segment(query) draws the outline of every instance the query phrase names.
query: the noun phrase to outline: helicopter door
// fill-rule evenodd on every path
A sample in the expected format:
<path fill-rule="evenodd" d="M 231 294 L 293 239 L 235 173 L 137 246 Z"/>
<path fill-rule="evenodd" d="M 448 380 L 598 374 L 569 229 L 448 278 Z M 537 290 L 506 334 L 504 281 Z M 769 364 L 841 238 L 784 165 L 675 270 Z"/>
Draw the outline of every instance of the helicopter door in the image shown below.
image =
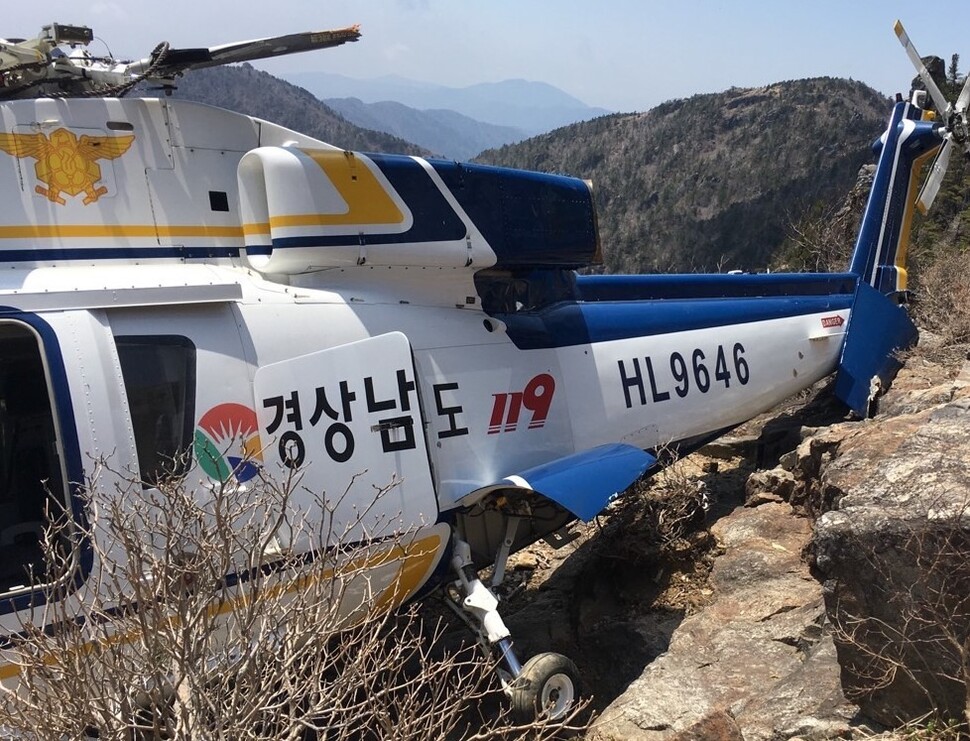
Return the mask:
<path fill-rule="evenodd" d="M 84 359 L 69 354 L 67 368 L 60 341 L 68 327 L 83 334 L 87 312 L 62 312 L 53 317 L 14 313 L 0 318 L 0 613 L 5 631 L 22 626 L 21 618 L 7 617 L 9 613 L 42 605 L 57 581 L 66 580 L 74 569 L 76 578 L 83 579 L 89 566 L 83 544 L 75 551 L 76 559 L 47 563 L 43 541 L 50 516 L 68 512 L 67 529 L 58 531 L 53 547 L 69 552 L 72 524 L 83 517 L 75 487 L 84 477 L 68 379 Z M 8 677 L 9 666 L 0 665 L 0 678 Z M 111 430 L 101 430 L 107 438 L 111 438 Z M 99 392 L 92 388 L 88 401 Z"/>
<path fill-rule="evenodd" d="M 299 471 L 300 496 L 315 497 L 333 514 L 326 531 L 344 543 L 376 539 L 436 522 L 438 513 L 430 469 L 410 344 L 403 333 L 394 332 L 261 367 L 254 376 L 256 403 L 266 465 Z M 311 501 L 306 508 L 316 509 Z"/>

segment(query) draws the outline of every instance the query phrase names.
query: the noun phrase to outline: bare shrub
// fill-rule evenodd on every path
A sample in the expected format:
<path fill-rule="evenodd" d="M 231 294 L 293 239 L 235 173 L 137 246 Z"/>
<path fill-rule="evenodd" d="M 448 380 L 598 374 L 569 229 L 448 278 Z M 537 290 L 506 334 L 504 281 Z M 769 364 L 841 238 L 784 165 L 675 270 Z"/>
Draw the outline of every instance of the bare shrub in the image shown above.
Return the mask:
<path fill-rule="evenodd" d="M 687 461 L 678 459 L 675 451 L 663 448 L 660 452 L 660 458 L 667 461 L 666 465 L 654 475 L 635 484 L 632 496 L 626 496 L 618 504 L 617 521 L 622 522 L 625 530 L 636 532 L 638 536 L 630 540 L 627 557 L 633 560 L 680 559 L 691 556 L 696 545 L 705 545 L 707 539 L 694 537 L 697 532 L 706 533 L 703 526 L 709 503 L 706 485 L 691 472 Z"/>
<path fill-rule="evenodd" d="M 916 274 L 916 289 L 915 314 L 918 325 L 940 335 L 946 344 L 955 344 L 970 341 L 970 268 L 970 252 L 945 252 L 934 257 Z"/>
<path fill-rule="evenodd" d="M 772 266 L 775 270 L 801 272 L 830 272 L 844 270 L 851 255 L 853 240 L 852 234 L 848 233 L 843 212 L 835 206 L 827 204 L 818 204 L 812 209 L 807 211 L 799 217 L 789 219 L 787 238 L 772 261 Z"/>
<path fill-rule="evenodd" d="M 89 562 L 90 572 L 77 590 L 65 597 L 63 584 L 47 587 L 33 612 L 27 612 L 3 659 L 19 668 L 19 684 L 0 693 L 0 725 L 39 739 L 74 739 L 95 734 L 101 739 L 393 739 L 550 737 L 561 725 L 540 721 L 524 726 L 514 724 L 496 698 L 502 692 L 491 663 L 475 647 L 448 649 L 441 642 L 441 625 L 425 623 L 413 608 L 390 610 L 405 596 L 398 590 L 403 558 L 424 559 L 432 552 L 421 531 L 387 523 L 386 532 L 370 533 L 368 544 L 345 543 L 340 532 L 331 532 L 335 503 L 300 491 L 298 474 L 277 485 L 267 477 L 247 487 L 231 483 L 189 487 L 184 479 L 169 479 L 150 489 L 129 478 L 112 487 L 91 481 L 86 498 L 88 522 L 79 524 L 62 517 L 48 528 L 44 546 L 48 563 L 67 573 L 80 563 Z"/>
<path fill-rule="evenodd" d="M 845 270 L 849 262 L 863 212 L 873 180 L 875 170 L 874 166 L 866 165 L 860 169 L 855 183 L 841 204 L 834 205 L 820 202 L 800 214 L 789 219 L 787 238 L 772 260 L 774 270 L 828 272 Z"/>
<path fill-rule="evenodd" d="M 858 552 L 859 583 L 865 585 L 865 592 L 841 591 L 833 620 L 843 673 L 843 685 L 847 696 L 882 721 L 932 723 L 939 728 L 970 728 L 970 521 L 967 503 L 947 506 L 942 500 L 921 519 L 887 522 L 876 539 L 868 543 L 856 542 L 848 545 Z"/>

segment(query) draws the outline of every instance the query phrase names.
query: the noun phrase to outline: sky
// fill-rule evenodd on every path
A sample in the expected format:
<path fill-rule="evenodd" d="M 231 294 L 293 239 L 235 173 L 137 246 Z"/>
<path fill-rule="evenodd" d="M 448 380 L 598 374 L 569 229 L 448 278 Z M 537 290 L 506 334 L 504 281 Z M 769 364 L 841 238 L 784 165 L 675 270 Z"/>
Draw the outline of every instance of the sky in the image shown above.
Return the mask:
<path fill-rule="evenodd" d="M 91 51 L 101 55 L 105 43 L 116 58 L 144 58 L 160 40 L 177 47 L 213 46 L 234 41 L 361 24 L 362 40 L 342 47 L 258 62 L 253 65 L 281 77 L 296 71 L 323 71 L 361 78 L 395 75 L 453 87 L 518 78 L 549 83 L 591 105 L 622 112 L 646 110 L 664 101 L 737 87 L 752 87 L 797 78 L 828 76 L 858 79 L 887 95 L 907 91 L 914 72 L 892 30 L 895 19 L 901 19 L 921 55 L 936 54 L 948 61 L 953 53 L 962 53 L 961 73 L 970 65 L 970 2 L 961 0 L 939 3 L 887 0 L 577 0 L 262 0 L 180 0 L 115 2 L 50 0 L 42 4 L 5 0 L 0 19 L 0 37 L 34 37 L 50 21 L 91 26 L 97 38 Z"/>

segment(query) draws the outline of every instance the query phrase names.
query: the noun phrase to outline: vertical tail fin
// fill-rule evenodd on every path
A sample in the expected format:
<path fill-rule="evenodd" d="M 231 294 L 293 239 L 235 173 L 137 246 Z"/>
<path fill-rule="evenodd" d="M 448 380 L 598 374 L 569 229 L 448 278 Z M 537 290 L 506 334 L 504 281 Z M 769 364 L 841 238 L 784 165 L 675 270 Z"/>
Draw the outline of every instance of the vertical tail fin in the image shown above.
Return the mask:
<path fill-rule="evenodd" d="M 862 281 L 885 295 L 899 295 L 907 290 L 906 259 L 922 164 L 938 150 L 943 140 L 939 125 L 924 119 L 923 110 L 913 104 L 899 101 L 894 107 L 887 130 L 873 146 L 879 156 L 876 173 L 855 246 L 850 268 Z"/>
<path fill-rule="evenodd" d="M 914 104 L 898 101 L 894 107 L 887 130 L 873 146 L 879 157 L 875 175 L 849 269 L 859 278 L 835 386 L 835 394 L 860 416 L 871 416 L 875 397 L 886 388 L 901 365 L 895 353 L 916 343 L 918 333 L 901 302 L 907 288 L 906 259 L 922 164 L 938 150 L 943 140 L 939 126 L 924 118 L 924 111 Z"/>
<path fill-rule="evenodd" d="M 970 76 L 955 103 L 948 102 L 901 25 L 897 20 L 894 31 L 914 65 L 926 91 L 936 110 L 934 114 L 922 109 L 922 99 L 914 95 L 913 103 L 906 103 L 898 96 L 887 130 L 873 147 L 880 158 L 849 270 L 859 278 L 836 382 L 836 394 L 861 416 L 869 416 L 877 393 L 889 383 L 900 364 L 895 355 L 897 351 L 914 345 L 919 335 L 901 303 L 907 289 L 906 259 L 914 210 L 918 207 L 925 213 L 937 194 L 954 146 L 959 146 L 970 155 L 970 129 L 967 112 L 970 107 Z M 937 150 L 939 154 L 921 192 L 917 189 L 922 164 Z"/>

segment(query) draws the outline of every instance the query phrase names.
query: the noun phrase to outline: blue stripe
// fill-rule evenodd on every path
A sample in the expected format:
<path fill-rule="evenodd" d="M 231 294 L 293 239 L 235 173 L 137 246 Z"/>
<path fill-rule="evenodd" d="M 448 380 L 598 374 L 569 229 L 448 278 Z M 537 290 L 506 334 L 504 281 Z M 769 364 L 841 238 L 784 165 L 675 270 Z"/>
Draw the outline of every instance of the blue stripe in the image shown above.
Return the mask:
<path fill-rule="evenodd" d="M 462 240 L 467 236 L 467 227 L 445 198 L 426 170 L 416 161 L 406 156 L 368 153 L 368 157 L 375 163 L 397 193 L 403 199 L 413 218 L 411 228 L 404 232 L 388 233 L 358 233 L 357 229 L 336 235 L 316 235 L 280 238 L 274 238 L 271 245 L 247 246 L 246 250 L 248 255 L 268 255 L 278 249 L 357 246 L 368 245 L 410 244 L 420 242 L 452 242 Z"/>
<path fill-rule="evenodd" d="M 519 349 L 546 349 L 666 334 L 677 332 L 750 323 L 817 313 L 850 309 L 853 299 L 852 293 L 827 296 L 820 296 L 714 299 L 670 299 L 631 301 L 563 302 L 538 311 L 494 315 L 506 324 L 508 336 Z"/>
<path fill-rule="evenodd" d="M 38 247 L 26 249 L 0 249 L 0 262 L 24 262 L 29 263 L 59 261 L 71 261 L 135 259 L 139 260 L 150 259 L 173 259 L 238 258 L 241 250 L 236 247 L 198 247 L 170 246 L 142 248 L 132 247 L 50 248 Z"/>
<path fill-rule="evenodd" d="M 854 293 L 858 277 L 850 273 L 822 274 L 755 274 L 751 275 L 711 274 L 577 276 L 578 299 L 586 301 L 693 298 L 734 298 L 770 296 L 822 296 Z"/>
<path fill-rule="evenodd" d="M 464 239 L 468 233 L 466 227 L 423 166 L 409 157 L 398 155 L 368 154 L 397 193 L 402 197 L 413 217 L 412 227 L 406 233 L 381 235 L 367 234 L 360 236 L 364 243 L 385 244 L 417 242 L 451 241 Z"/>

